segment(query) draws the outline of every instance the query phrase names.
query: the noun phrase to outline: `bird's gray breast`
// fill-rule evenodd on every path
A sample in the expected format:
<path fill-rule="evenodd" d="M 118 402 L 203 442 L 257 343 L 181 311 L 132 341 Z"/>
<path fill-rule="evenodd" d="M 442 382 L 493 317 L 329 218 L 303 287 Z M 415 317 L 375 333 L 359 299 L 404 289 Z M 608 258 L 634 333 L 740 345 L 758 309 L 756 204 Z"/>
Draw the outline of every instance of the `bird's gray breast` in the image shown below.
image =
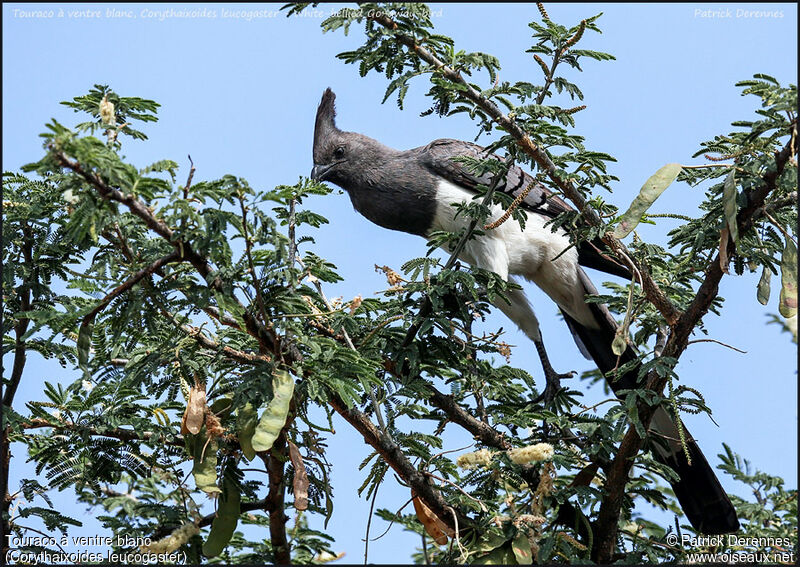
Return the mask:
<path fill-rule="evenodd" d="M 425 236 L 433 223 L 436 212 L 435 183 L 433 176 L 427 175 L 415 175 L 398 171 L 394 176 L 385 176 L 348 189 L 351 200 L 356 210 L 371 221 L 385 228 Z"/>

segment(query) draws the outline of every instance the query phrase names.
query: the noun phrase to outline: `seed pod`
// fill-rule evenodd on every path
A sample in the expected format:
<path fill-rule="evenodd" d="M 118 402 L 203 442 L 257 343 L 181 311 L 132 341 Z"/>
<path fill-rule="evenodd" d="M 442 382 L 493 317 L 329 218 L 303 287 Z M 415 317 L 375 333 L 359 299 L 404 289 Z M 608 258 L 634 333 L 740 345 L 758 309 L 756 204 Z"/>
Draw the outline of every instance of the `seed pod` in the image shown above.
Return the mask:
<path fill-rule="evenodd" d="M 626 212 L 620 217 L 617 225 L 613 232 L 614 237 L 620 239 L 628 235 L 639 223 L 644 214 L 661 194 L 677 177 L 682 169 L 680 164 L 672 163 L 664 166 L 651 176 L 644 184 Z"/>
<path fill-rule="evenodd" d="M 289 454 L 294 470 L 293 490 L 294 496 L 294 507 L 300 511 L 308 509 L 308 492 L 309 482 L 306 469 L 301 455 L 297 447 L 290 441 L 288 443 Z"/>
<path fill-rule="evenodd" d="M 269 450 L 277 438 L 287 419 L 294 388 L 294 381 L 287 371 L 277 371 L 273 378 L 273 390 L 274 396 L 265 409 L 259 421 L 252 439 L 252 447 L 257 452 Z"/>
<path fill-rule="evenodd" d="M 219 555 L 227 545 L 236 529 L 240 512 L 241 492 L 235 482 L 226 476 L 223 481 L 224 489 L 218 500 L 218 507 L 217 514 L 213 521 L 209 535 L 203 546 L 203 554 L 207 557 L 213 557 Z"/>
<path fill-rule="evenodd" d="M 783 317 L 788 318 L 794 316 L 797 312 L 797 299 L 798 295 L 797 278 L 797 249 L 793 241 L 787 238 L 786 245 L 782 255 L 781 264 L 781 272 L 782 286 L 780 294 L 779 312 Z"/>
<path fill-rule="evenodd" d="M 194 458 L 192 471 L 196 484 L 197 488 L 209 494 L 217 493 L 221 492 L 216 483 L 217 446 L 215 441 L 207 442 L 205 435 L 197 435 L 192 437 L 194 442 L 193 449 Z"/>
<path fill-rule="evenodd" d="M 258 417 L 257 412 L 253 405 L 248 402 L 240 409 L 237 418 L 237 433 L 240 447 L 244 456 L 251 462 L 255 457 L 256 453 L 252 445 L 252 439 L 258 423 Z"/>
<path fill-rule="evenodd" d="M 181 433 L 185 435 L 186 433 L 198 434 L 204 422 L 204 418 L 206 407 L 206 393 L 204 388 L 196 385 L 190 389 L 186 409 L 183 415 L 181 427 Z"/>
<path fill-rule="evenodd" d="M 417 517 L 422 524 L 429 536 L 439 545 L 446 545 L 448 542 L 448 537 L 445 531 L 453 533 L 430 509 L 421 499 L 412 492 L 412 499 Z"/>

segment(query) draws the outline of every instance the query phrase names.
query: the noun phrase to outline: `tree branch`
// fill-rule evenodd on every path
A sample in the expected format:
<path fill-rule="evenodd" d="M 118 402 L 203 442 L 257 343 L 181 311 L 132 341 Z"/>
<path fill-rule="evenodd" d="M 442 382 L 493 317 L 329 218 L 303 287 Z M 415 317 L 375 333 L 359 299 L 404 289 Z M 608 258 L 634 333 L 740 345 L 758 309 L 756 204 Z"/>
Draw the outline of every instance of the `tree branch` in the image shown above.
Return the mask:
<path fill-rule="evenodd" d="M 159 444 L 163 444 L 177 447 L 184 448 L 185 444 L 181 435 L 176 435 L 176 441 L 165 441 L 160 434 L 149 432 L 139 432 L 131 430 L 117 428 L 100 431 L 94 428 L 78 424 L 59 421 L 54 423 L 40 418 L 33 418 L 20 424 L 21 429 L 51 428 L 55 430 L 63 430 L 87 433 L 94 436 L 114 438 L 124 442 L 139 441 L 146 442 L 155 441 Z"/>
<path fill-rule="evenodd" d="M 101 312 L 112 300 L 121 294 L 130 289 L 141 280 L 159 270 L 166 265 L 172 262 L 178 261 L 180 258 L 178 251 L 173 252 L 157 260 L 148 266 L 140 270 L 123 283 L 117 287 L 104 297 L 97 306 L 84 317 L 83 322 L 90 322 L 94 320 L 97 314 Z"/>
<path fill-rule="evenodd" d="M 664 351 L 664 356 L 678 358 L 686 348 L 689 336 L 696 325 L 707 312 L 712 302 L 718 294 L 719 283 L 723 275 L 718 253 L 707 265 L 705 278 L 691 303 L 673 328 Z M 790 157 L 797 152 L 798 137 L 794 134 L 789 142 L 779 151 L 775 153 L 775 168 L 767 172 L 762 178 L 763 183 L 746 195 L 748 199 L 748 205 L 740 210 L 737 215 L 738 234 L 743 234 L 753 226 L 754 214 L 763 208 L 767 197 L 776 187 L 778 179 L 782 173 Z M 733 249 L 733 242 L 729 241 L 729 249 Z M 791 129 L 796 133 L 796 123 Z"/>
<path fill-rule="evenodd" d="M 9 515 L 12 498 L 8 491 L 8 487 L 11 455 L 9 447 L 10 426 L 6 426 L 5 413 L 5 408 L 11 408 L 17 390 L 21 381 L 27 357 L 27 346 L 23 339 L 31 320 L 21 316 L 14 327 L 15 337 L 14 356 L 11 374 L 7 383 L 3 380 L 0 384 L 3 408 L 0 408 L 0 437 L 0 494 L 3 503 L 0 507 L 0 551 L 5 558 L 9 547 L 7 537 L 11 534 Z M 32 284 L 36 283 L 37 268 L 33 262 L 33 235 L 30 227 L 27 223 L 23 223 L 22 231 L 23 239 L 21 249 L 25 263 L 31 271 L 31 278 L 35 281 L 23 281 L 18 290 L 20 297 L 20 312 L 28 311 L 31 307 Z"/>
<path fill-rule="evenodd" d="M 253 283 L 254 290 L 260 313 L 262 317 L 262 322 L 266 324 L 267 320 L 267 314 L 259 280 L 255 270 L 252 254 L 252 243 L 247 228 L 247 208 L 245 204 L 243 195 L 240 193 L 238 197 L 240 204 L 242 215 L 242 231 L 245 242 L 245 250 L 249 269 Z"/>
<path fill-rule="evenodd" d="M 286 459 L 286 434 L 284 428 L 280 433 L 268 453 L 259 453 L 259 457 L 263 460 L 268 471 L 269 483 L 269 492 L 266 500 L 269 504 L 269 522 L 270 540 L 276 565 L 291 565 L 291 558 L 290 547 L 286 532 L 286 523 L 289 519 L 285 512 L 285 499 L 284 470 Z"/>
<path fill-rule="evenodd" d="M 25 334 L 31 320 L 22 316 L 14 327 L 15 337 L 14 357 L 11 376 L 5 386 L 2 399 L 5 406 L 11 407 L 18 387 L 21 380 L 27 357 L 27 348 L 22 338 Z M 23 238 L 22 251 L 25 264 L 32 270 L 34 269 L 33 256 L 33 237 L 30 227 L 26 224 L 22 227 Z M 20 297 L 20 311 L 24 312 L 31 309 L 31 287 L 34 282 L 29 281 L 22 283 L 18 289 Z"/>
<path fill-rule="evenodd" d="M 336 395 L 332 393 L 329 402 L 334 409 L 363 436 L 366 443 L 373 447 L 401 478 L 408 483 L 417 495 L 421 497 L 439 519 L 455 531 L 457 527 L 461 529 L 470 528 L 475 524 L 458 510 L 455 513 L 458 519 L 458 525 L 453 520 L 453 509 L 444 498 L 440 491 L 431 485 L 426 475 L 415 468 L 405 455 L 400 447 L 380 432 L 370 420 L 356 408 L 350 408 Z"/>
<path fill-rule="evenodd" d="M 171 322 L 188 336 L 194 339 L 202 346 L 210 350 L 221 353 L 232 360 L 242 363 L 251 364 L 266 363 L 271 361 L 270 356 L 251 353 L 235 349 L 229 346 L 218 343 L 204 334 L 201 329 L 190 325 L 181 323 L 171 314 L 164 309 L 161 314 Z"/>

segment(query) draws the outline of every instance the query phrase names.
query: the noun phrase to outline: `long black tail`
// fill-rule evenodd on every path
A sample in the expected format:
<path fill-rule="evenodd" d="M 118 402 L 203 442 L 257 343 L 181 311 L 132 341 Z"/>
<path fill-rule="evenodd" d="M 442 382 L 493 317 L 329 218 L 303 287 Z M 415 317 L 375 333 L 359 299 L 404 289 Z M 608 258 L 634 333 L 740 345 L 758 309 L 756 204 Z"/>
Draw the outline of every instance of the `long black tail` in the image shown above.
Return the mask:
<path fill-rule="evenodd" d="M 739 528 L 739 522 L 734 508 L 717 477 L 695 441 L 684 427 L 686 443 L 691 460 L 691 466 L 682 448 L 674 418 L 661 406 L 653 416 L 649 431 L 663 442 L 649 442 L 649 447 L 657 461 L 670 467 L 677 473 L 679 479 L 671 485 L 681 506 L 694 529 L 705 534 L 722 534 L 736 532 Z M 564 316 L 573 334 L 581 342 L 602 373 L 608 373 L 617 367 L 636 358 L 636 352 L 629 346 L 619 359 L 610 349 L 617 326 L 606 307 L 596 304 L 589 304 L 600 329 L 590 329 L 583 326 L 564 312 Z M 609 384 L 613 391 L 635 388 L 637 379 L 637 370 L 633 369 Z M 581 271 L 581 278 L 588 294 L 597 294 L 596 290 L 586 274 Z"/>

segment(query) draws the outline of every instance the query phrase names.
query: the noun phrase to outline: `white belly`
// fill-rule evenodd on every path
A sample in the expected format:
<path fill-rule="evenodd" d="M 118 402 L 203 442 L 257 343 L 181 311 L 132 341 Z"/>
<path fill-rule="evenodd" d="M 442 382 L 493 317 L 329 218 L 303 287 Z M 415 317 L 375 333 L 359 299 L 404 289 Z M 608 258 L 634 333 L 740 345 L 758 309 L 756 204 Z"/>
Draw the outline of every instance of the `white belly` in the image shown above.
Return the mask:
<path fill-rule="evenodd" d="M 538 214 L 528 213 L 524 231 L 516 220 L 510 219 L 494 229 L 486 230 L 485 235 L 472 239 L 466 245 L 459 258 L 474 266 L 493 271 L 505 279 L 512 275 L 518 275 L 536 284 L 562 308 L 574 318 L 586 326 L 595 327 L 594 318 L 584 302 L 585 290 L 578 277 L 578 256 L 576 248 L 567 249 L 570 244 L 569 239 L 561 228 L 554 232 L 544 225 L 548 218 Z M 456 232 L 468 224 L 470 220 L 462 215 L 454 219 L 457 209 L 455 203 L 468 202 L 475 194 L 447 181 L 440 181 L 437 194 L 437 208 L 432 229 Z M 490 222 L 500 217 L 505 212 L 499 205 L 493 205 Z"/>

